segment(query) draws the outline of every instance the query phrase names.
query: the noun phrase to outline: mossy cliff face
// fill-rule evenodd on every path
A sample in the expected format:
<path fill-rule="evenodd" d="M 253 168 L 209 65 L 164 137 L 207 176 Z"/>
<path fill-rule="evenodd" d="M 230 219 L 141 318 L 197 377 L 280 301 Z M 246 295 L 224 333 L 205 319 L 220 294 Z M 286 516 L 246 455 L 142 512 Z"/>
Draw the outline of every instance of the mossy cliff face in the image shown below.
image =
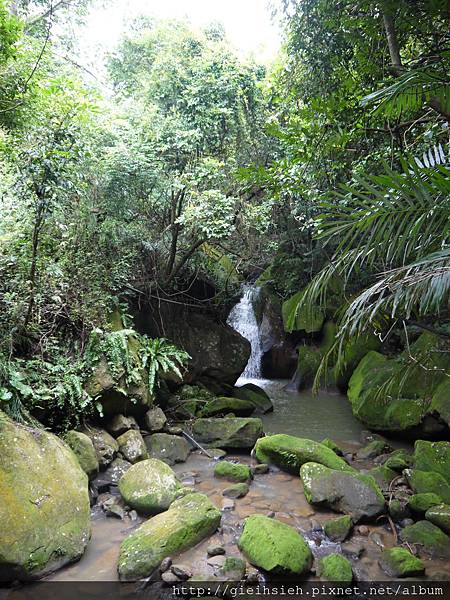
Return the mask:
<path fill-rule="evenodd" d="M 221 513 L 204 494 L 192 493 L 174 502 L 168 511 L 151 518 L 125 539 L 121 546 L 118 567 L 119 576 L 122 581 L 134 581 L 150 575 L 161 563 L 163 559 L 193 546 L 214 533 L 220 523 Z"/>
<path fill-rule="evenodd" d="M 450 402 L 449 397 L 445 398 L 441 386 L 446 385 L 446 373 L 450 373 L 450 358 L 445 348 L 448 343 L 430 333 L 423 333 L 411 347 L 410 352 L 426 369 L 413 365 L 405 353 L 396 359 L 390 359 L 374 351 L 369 352 L 361 361 L 349 381 L 348 395 L 354 414 L 370 428 L 383 431 L 409 431 L 426 434 L 439 432 L 445 429 L 449 411 L 448 406 Z M 431 424 L 433 429 L 429 431 Z"/>
<path fill-rule="evenodd" d="M 83 553 L 90 537 L 90 510 L 88 492 L 88 479 L 70 448 L 55 436 L 43 430 L 27 428 L 12 422 L 4 413 L 0 413 L 0 581 L 25 580 L 37 577 L 56 569 L 67 563 L 78 559 Z"/>
<path fill-rule="evenodd" d="M 263 463 L 274 464 L 282 469 L 292 473 L 298 474 L 300 468 L 304 463 L 311 462 L 319 463 L 337 470 L 353 470 L 344 460 L 336 455 L 330 448 L 312 440 L 305 439 L 283 434 L 278 434 L 259 439 L 255 446 L 255 453 L 258 460 Z"/>

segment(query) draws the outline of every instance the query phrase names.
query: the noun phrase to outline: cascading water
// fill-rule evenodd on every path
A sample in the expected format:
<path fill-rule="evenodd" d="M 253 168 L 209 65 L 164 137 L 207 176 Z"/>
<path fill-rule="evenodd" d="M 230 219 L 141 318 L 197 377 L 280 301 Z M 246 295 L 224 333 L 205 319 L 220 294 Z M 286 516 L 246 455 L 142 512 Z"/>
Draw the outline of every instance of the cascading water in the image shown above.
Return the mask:
<path fill-rule="evenodd" d="M 243 294 L 239 303 L 235 305 L 231 311 L 227 321 L 229 325 L 249 341 L 251 345 L 251 355 L 246 367 L 241 377 L 249 379 L 261 379 L 261 363 L 263 351 L 259 326 L 256 317 L 253 306 L 259 295 L 261 289 L 256 286 L 245 285 L 243 288 Z"/>

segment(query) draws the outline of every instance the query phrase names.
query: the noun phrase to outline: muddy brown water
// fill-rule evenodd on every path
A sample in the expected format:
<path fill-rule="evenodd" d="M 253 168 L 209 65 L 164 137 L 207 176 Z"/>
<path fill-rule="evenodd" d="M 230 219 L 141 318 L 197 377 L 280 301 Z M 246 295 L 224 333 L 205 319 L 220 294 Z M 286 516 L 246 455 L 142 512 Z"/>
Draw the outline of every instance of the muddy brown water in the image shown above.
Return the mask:
<path fill-rule="evenodd" d="M 355 532 L 348 541 L 338 544 L 330 542 L 317 527 L 336 517 L 336 513 L 313 507 L 306 502 L 300 478 L 271 468 L 268 474 L 254 475 L 249 492 L 244 498 L 233 500 L 233 508 L 224 508 L 230 502 L 222 496 L 222 491 L 232 484 L 214 478 L 213 473 L 215 462 L 197 451 L 192 453 L 187 462 L 175 466 L 174 469 L 184 484 L 206 494 L 216 506 L 222 509 L 221 527 L 215 535 L 176 557 L 174 561 L 188 567 L 194 575 L 213 580 L 218 568 L 210 564 L 206 551 L 209 545 L 224 545 L 227 556 L 241 556 L 237 544 L 244 519 L 252 513 L 268 514 L 274 512 L 276 518 L 296 528 L 307 540 L 316 559 L 333 552 L 344 552 L 352 563 L 357 580 L 390 580 L 377 564 L 383 548 L 395 546 L 394 535 L 388 523 L 383 520 L 367 527 L 366 536 Z M 274 413 L 263 417 L 266 433 L 286 433 L 320 441 L 326 437 L 332 438 L 348 452 L 355 452 L 361 445 L 360 440 L 363 427 L 353 416 L 346 398 L 336 393 L 323 393 L 315 398 L 310 392 L 288 393 L 283 390 L 284 382 L 264 382 L 257 382 L 266 388 L 274 403 Z M 92 538 L 81 561 L 68 566 L 47 578 L 51 581 L 117 581 L 117 562 L 121 541 L 133 531 L 143 520 L 131 521 L 127 516 L 123 521 L 105 517 L 98 509 L 93 512 Z M 427 576 L 442 578 L 442 573 L 450 575 L 450 565 L 441 560 L 432 560 L 424 554 Z M 251 465 L 256 463 L 249 455 L 229 454 L 227 458 Z M 358 468 L 369 468 L 374 465 L 363 462 L 353 464 Z M 316 577 L 313 572 L 310 576 L 313 581 Z"/>

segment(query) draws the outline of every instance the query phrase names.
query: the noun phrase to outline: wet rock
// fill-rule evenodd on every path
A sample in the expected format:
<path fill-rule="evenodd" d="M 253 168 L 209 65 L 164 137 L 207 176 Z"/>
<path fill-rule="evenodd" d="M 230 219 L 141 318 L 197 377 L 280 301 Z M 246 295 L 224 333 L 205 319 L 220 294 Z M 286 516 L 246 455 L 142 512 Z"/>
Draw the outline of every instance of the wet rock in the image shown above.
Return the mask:
<path fill-rule="evenodd" d="M 168 585 L 174 585 L 180 582 L 181 581 L 173 572 L 169 571 L 166 571 L 161 574 L 161 577 L 162 581 Z"/>
<path fill-rule="evenodd" d="M 251 477 L 251 473 L 250 469 L 247 465 L 237 464 L 226 461 L 221 461 L 216 464 L 214 470 L 214 476 L 218 478 L 225 479 L 229 481 L 238 482 L 247 482 Z"/>
<path fill-rule="evenodd" d="M 209 418 L 205 419 L 197 419 L 194 423 L 192 428 L 193 436 L 198 442 L 207 446 L 222 448 L 252 448 L 256 442 L 263 434 L 263 428 L 262 421 L 258 418 L 236 418 L 230 419 Z"/>
<path fill-rule="evenodd" d="M 258 475 L 263 474 L 267 474 L 269 471 L 269 467 L 267 464 L 261 463 L 263 464 L 256 465 L 251 467 L 251 470 L 253 474 Z"/>
<path fill-rule="evenodd" d="M 410 517 L 411 515 L 407 502 L 403 502 L 398 499 L 394 498 L 389 502 L 388 506 L 388 510 L 390 515 L 395 522 L 401 521 L 406 518 Z"/>
<path fill-rule="evenodd" d="M 174 473 L 170 467 L 161 461 L 154 459 L 149 459 L 138 463 L 131 467 L 125 474 L 119 482 L 119 489 L 122 496 L 127 504 L 142 514 L 155 514 L 166 510 L 179 495 L 181 491 L 181 487 Z"/>
<path fill-rule="evenodd" d="M 229 498 L 236 499 L 241 498 L 247 495 L 249 491 L 249 486 L 245 483 L 239 483 L 223 490 L 222 495 Z"/>
<path fill-rule="evenodd" d="M 162 461 L 171 466 L 177 463 L 185 462 L 187 459 L 191 451 L 191 447 L 187 441 L 182 437 L 170 435 L 163 433 L 157 433 L 150 436 L 146 437 L 145 442 L 151 457 Z"/>
<path fill-rule="evenodd" d="M 401 473 L 405 469 L 409 467 L 413 464 L 413 458 L 410 454 L 403 450 L 397 450 L 390 454 L 389 454 L 383 464 L 387 467 L 397 472 Z"/>
<path fill-rule="evenodd" d="M 235 506 L 235 502 L 232 499 L 226 498 L 222 501 L 221 511 L 230 511 L 234 510 Z"/>
<path fill-rule="evenodd" d="M 368 471 L 367 474 L 371 476 L 374 479 L 381 490 L 386 492 L 390 490 L 390 486 L 392 481 L 398 476 L 396 472 L 383 465 L 384 466 L 379 466 Z"/>
<path fill-rule="evenodd" d="M 75 454 L 82 469 L 88 475 L 89 479 L 93 479 L 97 474 L 99 470 L 99 464 L 96 452 L 91 439 L 83 433 L 73 430 L 66 433 L 64 440 Z"/>
<path fill-rule="evenodd" d="M 270 511 L 268 512 L 267 512 L 265 516 L 269 518 L 274 518 L 276 514 L 274 511 Z"/>
<path fill-rule="evenodd" d="M 418 514 L 423 515 L 432 507 L 438 505 L 442 502 L 440 497 L 434 493 L 430 492 L 431 493 L 424 493 L 416 494 L 410 497 L 408 504 L 410 509 L 414 512 Z"/>
<path fill-rule="evenodd" d="M 122 542 L 118 565 L 119 576 L 122 581 L 134 581 L 150 575 L 161 563 L 167 557 L 193 546 L 214 533 L 220 523 L 221 516 L 220 512 L 204 494 L 192 493 L 174 502 L 167 511 L 148 520 Z M 135 468 L 144 464 L 140 462 Z"/>
<path fill-rule="evenodd" d="M 106 470 L 102 475 L 102 479 L 116 485 L 132 465 L 132 463 L 120 458 L 115 458 L 110 464 Z"/>
<path fill-rule="evenodd" d="M 317 532 L 322 531 L 323 528 L 320 522 L 315 519 L 310 519 L 310 523 L 311 529 L 313 532 Z"/>
<path fill-rule="evenodd" d="M 208 401 L 201 411 L 199 416 L 207 418 L 208 417 L 212 417 L 220 415 L 227 415 L 232 414 L 241 417 L 248 417 L 255 412 L 255 407 L 253 403 L 248 401 L 237 398 L 223 397 L 216 397 Z"/>
<path fill-rule="evenodd" d="M 133 464 L 148 458 L 148 452 L 144 440 L 139 431 L 133 430 L 129 430 L 117 438 L 117 442 L 119 446 L 119 450 L 124 459 Z"/>
<path fill-rule="evenodd" d="M 129 510 L 129 517 L 132 522 L 134 522 L 138 519 L 138 515 L 136 511 L 135 510 L 131 510 L 130 512 Z"/>
<path fill-rule="evenodd" d="M 208 565 L 218 569 L 222 567 L 226 561 L 225 552 L 221 553 L 223 554 L 214 555 L 207 559 L 207 563 Z"/>
<path fill-rule="evenodd" d="M 323 528 L 325 533 L 330 540 L 336 542 L 341 542 L 345 540 L 348 536 L 352 528 L 353 524 L 352 518 L 348 516 L 344 516 L 339 518 L 331 520 L 326 522 Z"/>
<path fill-rule="evenodd" d="M 99 428 L 89 427 L 84 430 L 84 432 L 91 440 L 95 449 L 99 465 L 102 469 L 111 463 L 118 451 L 119 447 L 117 441 L 106 431 Z"/>
<path fill-rule="evenodd" d="M 353 581 L 353 574 L 351 565 L 348 559 L 339 554 L 330 554 L 319 560 L 319 575 L 322 581 L 346 583 Z"/>
<path fill-rule="evenodd" d="M 224 562 L 220 570 L 219 578 L 224 581 L 239 582 L 243 580 L 245 575 L 246 569 L 246 564 L 241 558 L 235 557 L 227 557 Z"/>
<path fill-rule="evenodd" d="M 450 538 L 438 527 L 427 521 L 420 521 L 411 526 L 406 527 L 401 531 L 400 536 L 401 540 L 410 544 L 417 544 L 425 551 L 433 556 L 444 558 L 450 557 Z"/>
<path fill-rule="evenodd" d="M 209 448 L 208 451 L 213 457 L 213 458 L 217 459 L 224 458 L 227 454 L 228 453 L 224 450 L 216 448 Z"/>
<path fill-rule="evenodd" d="M 139 427 L 137 423 L 135 418 L 131 416 L 125 416 L 121 414 L 117 414 L 109 421 L 106 427 L 107 431 L 114 437 L 116 438 L 124 433 L 129 430 L 139 430 Z"/>
<path fill-rule="evenodd" d="M 171 557 L 167 557 L 161 562 L 160 567 L 160 571 L 161 573 L 165 572 L 169 570 L 172 564 L 172 559 Z"/>
<path fill-rule="evenodd" d="M 357 452 L 357 458 L 364 460 L 372 459 L 388 451 L 392 450 L 388 444 L 383 440 L 373 440 L 363 448 Z"/>
<path fill-rule="evenodd" d="M 333 440 L 329 438 L 326 438 L 320 442 L 323 445 L 327 447 L 337 454 L 339 456 L 344 456 L 344 452 Z"/>
<path fill-rule="evenodd" d="M 450 442 L 445 441 L 433 442 L 419 440 L 415 442 L 414 459 L 414 465 L 416 470 L 423 471 L 431 471 L 439 474 L 450 484 Z"/>
<path fill-rule="evenodd" d="M 365 537 L 368 536 L 370 531 L 368 527 L 363 525 L 360 525 L 357 530 L 360 535 Z"/>
<path fill-rule="evenodd" d="M 15 580 L 26 580 L 41 576 L 80 558 L 84 551 L 90 536 L 90 507 L 88 489 L 88 478 L 71 449 L 56 436 L 42 429 L 36 429 L 16 424 L 0 410 L 0 582 L 9 582 Z"/>
<path fill-rule="evenodd" d="M 354 471 L 346 462 L 327 447 L 315 441 L 282 434 L 278 434 L 259 439 L 256 444 L 255 449 L 255 453 L 258 460 L 263 463 L 274 464 L 284 470 L 293 473 L 297 475 L 299 470 L 302 465 L 308 462 L 315 462 L 337 470 L 350 471 Z"/>
<path fill-rule="evenodd" d="M 182 581 L 186 581 L 190 578 L 192 577 L 192 573 L 190 569 L 186 565 L 178 564 L 173 564 L 171 567 L 171 571 L 178 579 Z"/>
<path fill-rule="evenodd" d="M 414 556 L 405 548 L 392 548 L 390 549 L 384 550 L 379 561 L 379 565 L 388 576 L 397 578 L 410 577 L 423 574 L 425 570 L 424 563 L 419 559 Z"/>
<path fill-rule="evenodd" d="M 301 467 L 300 474 L 304 487 L 305 496 L 309 503 L 327 506 L 338 512 L 342 512 L 351 516 L 355 522 L 376 517 L 384 511 L 385 503 L 383 495 L 373 479 L 369 476 L 353 472 L 336 471 L 316 463 L 307 463 Z"/>
<path fill-rule="evenodd" d="M 249 383 L 242 386 L 235 388 L 233 395 L 237 398 L 247 401 L 253 404 L 255 412 L 261 414 L 265 414 L 273 411 L 273 405 L 267 393 L 260 387 L 252 383 Z"/>
<path fill-rule="evenodd" d="M 450 506 L 447 504 L 439 504 L 441 505 L 434 506 L 428 509 L 425 514 L 425 518 L 448 534 L 450 534 Z"/>
<path fill-rule="evenodd" d="M 175 426 L 167 426 L 166 428 L 165 426 L 164 432 L 170 435 L 181 436 L 183 435 L 183 430 L 181 427 Z"/>
<path fill-rule="evenodd" d="M 212 545 L 207 548 L 207 555 L 210 557 L 218 556 L 220 555 L 224 555 L 225 553 L 225 549 L 223 546 L 217 545 Z"/>
<path fill-rule="evenodd" d="M 155 407 L 147 411 L 144 418 L 145 424 L 148 430 L 153 433 L 159 432 L 163 430 L 167 422 L 167 418 L 162 409 L 158 407 Z"/>
<path fill-rule="evenodd" d="M 433 493 L 440 497 L 442 502 L 450 503 L 450 486 L 442 475 L 437 472 L 428 472 L 415 469 L 406 469 L 404 473 L 410 486 L 415 493 Z"/>
<path fill-rule="evenodd" d="M 245 520 L 243 531 L 238 542 L 238 546 L 252 565 L 259 567 L 270 573 L 283 573 L 299 575 L 308 572 L 312 564 L 312 554 L 306 541 L 295 529 L 286 524 L 274 519 L 270 519 L 261 515 L 252 515 Z"/>
<path fill-rule="evenodd" d="M 125 517 L 125 512 L 123 508 L 120 504 L 117 498 L 112 497 L 102 503 L 102 507 L 107 517 L 112 517 L 122 519 Z"/>
<path fill-rule="evenodd" d="M 355 560 L 359 559 L 365 552 L 365 543 L 354 540 L 349 540 L 351 541 L 344 542 L 341 547 L 344 554 L 350 558 L 350 559 Z"/>
<path fill-rule="evenodd" d="M 409 526 L 414 524 L 414 520 L 410 518 L 405 518 L 400 522 L 400 526 L 403 528 L 405 528 Z"/>

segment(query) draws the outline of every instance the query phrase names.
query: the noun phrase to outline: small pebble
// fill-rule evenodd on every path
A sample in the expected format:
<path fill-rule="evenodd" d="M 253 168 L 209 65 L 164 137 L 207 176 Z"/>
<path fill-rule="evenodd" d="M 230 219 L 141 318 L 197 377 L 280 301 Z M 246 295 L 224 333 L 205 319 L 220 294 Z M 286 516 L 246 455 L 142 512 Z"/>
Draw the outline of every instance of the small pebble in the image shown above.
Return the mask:
<path fill-rule="evenodd" d="M 129 513 L 129 517 L 133 522 L 137 520 L 138 516 L 137 512 L 135 510 L 131 510 Z"/>
<path fill-rule="evenodd" d="M 234 510 L 235 506 L 235 502 L 232 500 L 227 498 L 223 500 L 222 505 L 222 510 Z"/>
<path fill-rule="evenodd" d="M 167 571 L 168 571 L 172 564 L 172 558 L 170 557 L 166 557 L 161 563 L 160 568 L 160 572 L 163 573 Z"/>
<path fill-rule="evenodd" d="M 225 548 L 222 546 L 209 546 L 207 549 L 207 555 L 211 557 L 225 554 Z"/>
<path fill-rule="evenodd" d="M 266 517 L 270 518 L 274 518 L 275 517 L 275 513 L 274 511 L 270 511 L 266 513 Z"/>
<path fill-rule="evenodd" d="M 368 527 L 364 525 L 360 526 L 359 526 L 357 530 L 360 535 L 364 536 L 368 536 L 370 531 Z"/>
<path fill-rule="evenodd" d="M 269 466 L 266 464 L 260 464 L 253 466 L 251 469 L 254 474 L 265 474 L 269 472 Z"/>
<path fill-rule="evenodd" d="M 192 573 L 187 566 L 180 564 L 174 565 L 174 563 L 171 567 L 171 572 L 180 580 L 185 581 L 192 577 Z"/>

